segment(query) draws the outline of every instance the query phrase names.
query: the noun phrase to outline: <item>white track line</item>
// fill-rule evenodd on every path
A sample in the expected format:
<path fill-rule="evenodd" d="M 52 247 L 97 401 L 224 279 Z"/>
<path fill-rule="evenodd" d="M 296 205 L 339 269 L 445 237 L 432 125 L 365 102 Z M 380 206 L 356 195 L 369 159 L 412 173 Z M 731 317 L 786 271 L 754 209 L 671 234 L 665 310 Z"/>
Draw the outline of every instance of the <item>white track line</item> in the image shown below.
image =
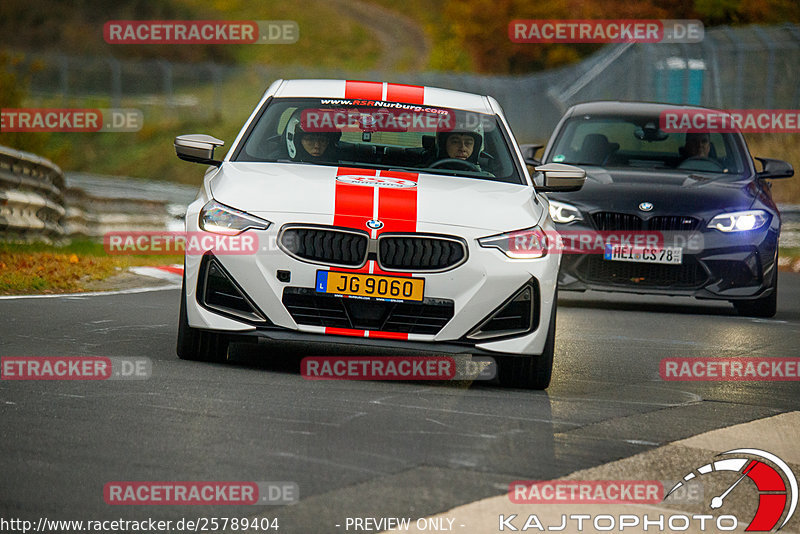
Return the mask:
<path fill-rule="evenodd" d="M 20 295 L 0 296 L 0 300 L 42 299 L 49 298 L 64 298 L 108 296 L 115 295 L 131 294 L 175 289 L 180 287 L 180 283 L 161 286 L 137 288 L 122 290 L 77 293 L 55 294 L 29 295 Z"/>

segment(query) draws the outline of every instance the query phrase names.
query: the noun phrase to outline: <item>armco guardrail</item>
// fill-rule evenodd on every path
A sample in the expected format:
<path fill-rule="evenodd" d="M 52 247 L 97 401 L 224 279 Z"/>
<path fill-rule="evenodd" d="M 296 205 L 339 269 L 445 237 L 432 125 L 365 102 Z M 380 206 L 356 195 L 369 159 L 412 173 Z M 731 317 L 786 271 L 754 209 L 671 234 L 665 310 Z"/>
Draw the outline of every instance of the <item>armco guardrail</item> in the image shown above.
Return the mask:
<path fill-rule="evenodd" d="M 64 175 L 60 168 L 48 160 L 34 154 L 0 146 L 0 236 L 7 238 L 21 238 L 26 239 L 34 237 L 57 238 L 64 236 L 63 218 L 66 212 L 63 199 Z"/>
<path fill-rule="evenodd" d="M 197 195 L 197 187 L 158 181 L 80 173 L 67 173 L 65 195 L 67 213 L 65 227 L 67 234 L 73 236 L 99 237 L 110 231 L 132 231 L 183 230 L 182 218 L 186 207 Z"/>
<path fill-rule="evenodd" d="M 782 222 L 780 241 L 780 246 L 787 248 L 800 248 L 800 205 L 795 205 L 783 204 L 778 206 L 781 214 Z"/>
<path fill-rule="evenodd" d="M 196 187 L 153 181 L 75 173 L 64 174 L 57 165 L 37 155 L 0 146 L 0 240 L 58 240 L 62 238 L 80 236 L 98 238 L 111 231 L 149 231 L 182 229 L 183 209 L 196 195 Z"/>

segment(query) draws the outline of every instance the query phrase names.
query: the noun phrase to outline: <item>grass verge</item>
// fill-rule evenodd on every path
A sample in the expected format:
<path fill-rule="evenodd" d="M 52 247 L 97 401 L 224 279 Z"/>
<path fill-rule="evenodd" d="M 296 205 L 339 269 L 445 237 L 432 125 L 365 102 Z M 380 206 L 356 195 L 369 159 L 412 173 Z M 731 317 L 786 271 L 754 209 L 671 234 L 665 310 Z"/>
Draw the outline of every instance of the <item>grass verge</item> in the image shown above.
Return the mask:
<path fill-rule="evenodd" d="M 791 248 L 785 247 L 779 248 L 779 270 L 785 271 L 800 272 L 800 247 L 795 247 Z"/>
<path fill-rule="evenodd" d="M 86 240 L 77 240 L 65 246 L 58 246 L 39 243 L 32 244 L 0 243 L 0 295 L 43 294 L 90 291 L 104 288 L 100 282 L 121 274 L 129 267 L 134 266 L 161 265 L 182 263 L 183 256 L 112 256 L 107 254 L 101 244 Z"/>

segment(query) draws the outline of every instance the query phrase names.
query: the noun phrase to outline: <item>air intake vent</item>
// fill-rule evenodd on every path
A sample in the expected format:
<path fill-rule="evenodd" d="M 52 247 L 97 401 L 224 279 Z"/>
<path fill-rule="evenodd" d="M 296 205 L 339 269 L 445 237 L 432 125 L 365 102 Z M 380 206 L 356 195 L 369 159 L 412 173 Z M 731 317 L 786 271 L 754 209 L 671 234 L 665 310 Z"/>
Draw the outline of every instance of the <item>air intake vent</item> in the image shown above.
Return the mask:
<path fill-rule="evenodd" d="M 237 285 L 212 255 L 206 254 L 203 259 L 200 270 L 198 282 L 198 297 L 200 304 L 211 310 L 240 319 L 244 319 L 250 322 L 269 323 L 264 316 Z"/>
<path fill-rule="evenodd" d="M 286 287 L 281 301 L 297 323 L 305 325 L 431 335 L 437 334 L 454 315 L 454 301 L 447 299 L 426 298 L 421 302 L 403 302 L 365 301 L 361 299 L 338 297 L 317 292 L 312 289 Z"/>
<path fill-rule="evenodd" d="M 528 283 L 495 311 L 466 337 L 472 340 L 481 340 L 491 338 L 519 335 L 532 331 L 538 326 L 539 316 L 539 306 L 538 287 L 533 283 Z"/>
<path fill-rule="evenodd" d="M 586 282 L 607 285 L 616 285 L 634 287 L 648 287 L 682 289 L 690 289 L 702 287 L 709 280 L 706 272 L 697 260 L 687 255 L 683 256 L 685 262 L 679 265 L 627 262 L 618 262 L 604 260 L 602 255 L 588 255 L 576 270 L 578 276 Z"/>

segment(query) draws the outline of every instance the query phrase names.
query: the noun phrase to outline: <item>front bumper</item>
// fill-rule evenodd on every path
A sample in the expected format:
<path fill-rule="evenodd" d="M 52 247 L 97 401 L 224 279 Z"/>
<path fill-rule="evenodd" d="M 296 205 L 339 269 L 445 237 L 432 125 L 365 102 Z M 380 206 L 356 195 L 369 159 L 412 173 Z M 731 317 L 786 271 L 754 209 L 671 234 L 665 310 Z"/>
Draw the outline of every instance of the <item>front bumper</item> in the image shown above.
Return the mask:
<path fill-rule="evenodd" d="M 187 319 L 191 327 L 236 335 L 241 338 L 357 343 L 415 350 L 474 353 L 541 354 L 544 348 L 553 301 L 560 256 L 549 255 L 533 260 L 511 260 L 497 250 L 479 247 L 477 239 L 491 232 L 458 227 L 458 235 L 468 243 L 468 261 L 444 272 L 416 273 L 412 276 L 425 278 L 425 300 L 420 304 L 388 304 L 341 298 L 315 292 L 316 272 L 327 267 L 305 262 L 290 256 L 277 246 L 278 231 L 285 224 L 298 222 L 296 214 L 269 214 L 274 224 L 266 231 L 247 230 L 258 237 L 259 252 L 249 255 L 213 255 L 213 260 L 265 320 L 225 312 L 205 304 L 203 276 L 212 255 L 186 255 Z M 527 332 L 477 339 L 469 337 L 489 316 L 525 287 L 531 287 L 533 313 L 536 319 Z M 407 306 L 403 314 L 438 315 L 441 324 L 430 330 L 393 328 L 387 330 L 364 328 L 363 318 L 392 306 Z M 342 317 L 352 323 L 335 325 L 313 319 L 313 315 L 328 317 L 338 300 Z M 433 224 L 420 225 L 419 232 L 455 235 L 454 228 Z M 187 231 L 200 231 L 190 223 L 197 220 L 191 211 L 199 209 L 194 203 L 187 214 Z M 304 214 L 302 223 L 325 224 L 330 221 Z M 341 305 L 344 300 L 351 301 L 359 310 Z M 310 308 L 306 315 L 297 312 L 297 306 Z M 446 317 L 441 314 L 447 308 Z"/>
<path fill-rule="evenodd" d="M 560 290 L 579 291 L 591 290 L 646 294 L 690 296 L 702 299 L 735 300 L 750 300 L 769 295 L 772 290 L 771 281 L 777 267 L 777 251 L 779 231 L 771 226 L 756 231 L 726 234 L 716 231 L 698 233 L 702 247 L 685 248 L 682 265 L 671 265 L 610 261 L 604 259 L 602 254 L 563 254 L 558 284 Z"/>

